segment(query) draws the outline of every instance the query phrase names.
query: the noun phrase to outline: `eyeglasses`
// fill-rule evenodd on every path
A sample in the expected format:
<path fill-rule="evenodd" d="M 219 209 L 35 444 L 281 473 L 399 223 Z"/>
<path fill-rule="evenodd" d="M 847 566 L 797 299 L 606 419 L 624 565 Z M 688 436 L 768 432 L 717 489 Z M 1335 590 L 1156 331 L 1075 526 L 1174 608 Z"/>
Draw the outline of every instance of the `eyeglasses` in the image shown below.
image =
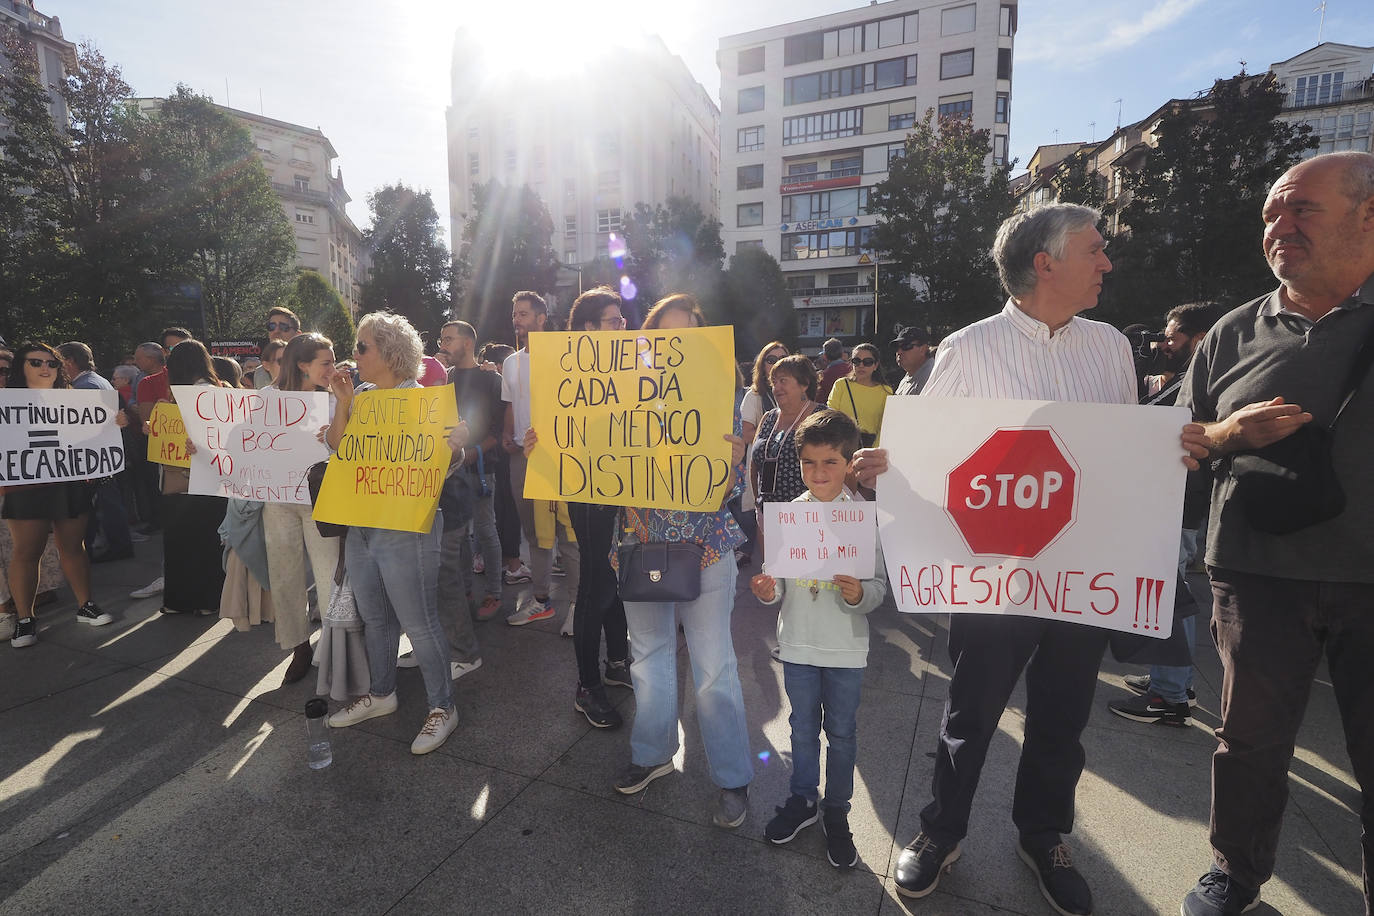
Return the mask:
<path fill-rule="evenodd" d="M 361 341 L 355 341 L 355 351 L 360 355 L 365 355 L 369 349 L 369 345 Z"/>
<path fill-rule="evenodd" d="M 613 328 L 622 328 L 626 326 L 626 319 L 622 316 L 600 318 L 600 324 L 604 326 L 608 325 Z"/>
<path fill-rule="evenodd" d="M 908 351 L 918 346 L 924 345 L 916 342 L 915 342 L 900 344 L 898 348 L 902 353 Z"/>
<path fill-rule="evenodd" d="M 268 331 L 283 330 L 296 330 L 295 325 L 288 322 L 281 322 L 269 321 L 266 326 Z"/>
<path fill-rule="evenodd" d="M 878 360 L 874 358 L 864 358 L 862 359 L 854 359 L 853 363 L 858 366 L 867 367 L 871 367 L 877 364 Z"/>
<path fill-rule="evenodd" d="M 28 365 L 33 368 L 41 368 L 45 366 L 51 369 L 58 369 L 61 365 L 60 361 L 51 359 L 46 360 L 39 358 L 27 358 Z"/>

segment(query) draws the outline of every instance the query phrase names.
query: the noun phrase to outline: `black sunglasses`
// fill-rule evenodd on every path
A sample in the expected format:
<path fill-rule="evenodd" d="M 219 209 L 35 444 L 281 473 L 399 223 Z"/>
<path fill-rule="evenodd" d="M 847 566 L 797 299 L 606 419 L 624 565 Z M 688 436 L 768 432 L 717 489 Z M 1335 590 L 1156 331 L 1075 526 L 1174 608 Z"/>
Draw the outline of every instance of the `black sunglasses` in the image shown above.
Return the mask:
<path fill-rule="evenodd" d="M 901 344 L 898 348 L 900 351 L 905 352 L 918 346 L 921 346 L 922 344 L 915 342 Z"/>
<path fill-rule="evenodd" d="M 295 330 L 295 325 L 287 322 L 279 322 L 269 321 L 266 326 L 269 331 L 280 330 Z"/>
<path fill-rule="evenodd" d="M 27 362 L 30 367 L 37 368 L 41 368 L 46 365 L 47 368 L 54 369 L 58 369 L 61 365 L 60 361 L 52 359 L 45 360 L 40 358 L 27 358 Z"/>
<path fill-rule="evenodd" d="M 355 351 L 361 355 L 365 355 L 369 349 L 369 345 L 361 341 L 355 341 Z"/>
<path fill-rule="evenodd" d="M 858 366 L 869 367 L 877 365 L 878 360 L 873 358 L 864 358 L 862 359 L 854 359 L 853 363 Z"/>

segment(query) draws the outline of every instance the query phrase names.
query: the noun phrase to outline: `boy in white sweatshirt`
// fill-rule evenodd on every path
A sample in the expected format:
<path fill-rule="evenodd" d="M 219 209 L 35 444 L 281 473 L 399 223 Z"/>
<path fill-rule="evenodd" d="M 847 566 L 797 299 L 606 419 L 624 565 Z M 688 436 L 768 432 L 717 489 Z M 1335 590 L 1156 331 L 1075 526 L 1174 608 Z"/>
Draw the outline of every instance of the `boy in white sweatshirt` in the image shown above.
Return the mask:
<path fill-rule="evenodd" d="M 868 615 L 886 595 L 881 547 L 876 545 L 875 577 L 862 580 L 841 574 L 828 581 L 804 579 L 776 580 L 765 572 L 752 578 L 751 591 L 763 604 L 782 602 L 777 631 L 785 688 L 792 711 L 790 717 L 793 766 L 789 797 L 766 827 L 765 834 L 775 844 L 787 843 L 806 827 L 823 818 L 829 862 L 836 867 L 853 867 L 859 859 L 848 823 L 856 754 L 856 719 L 868 649 Z M 855 450 L 859 447 L 859 429 L 849 417 L 832 409 L 812 413 L 794 432 L 806 492 L 794 502 L 841 502 L 855 499 L 843 485 Z M 829 742 L 824 799 L 819 799 L 820 739 L 822 721 Z"/>

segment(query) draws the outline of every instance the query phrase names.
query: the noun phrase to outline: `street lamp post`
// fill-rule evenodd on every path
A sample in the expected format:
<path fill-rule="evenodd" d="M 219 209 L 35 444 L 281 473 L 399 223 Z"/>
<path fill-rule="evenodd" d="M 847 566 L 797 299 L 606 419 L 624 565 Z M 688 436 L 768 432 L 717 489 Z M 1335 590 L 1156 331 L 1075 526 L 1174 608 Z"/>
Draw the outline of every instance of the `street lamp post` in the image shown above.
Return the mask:
<path fill-rule="evenodd" d="M 576 272 L 578 276 L 578 295 L 580 296 L 583 291 L 583 268 L 578 265 L 565 264 L 561 262 L 555 262 L 558 268 Z"/>

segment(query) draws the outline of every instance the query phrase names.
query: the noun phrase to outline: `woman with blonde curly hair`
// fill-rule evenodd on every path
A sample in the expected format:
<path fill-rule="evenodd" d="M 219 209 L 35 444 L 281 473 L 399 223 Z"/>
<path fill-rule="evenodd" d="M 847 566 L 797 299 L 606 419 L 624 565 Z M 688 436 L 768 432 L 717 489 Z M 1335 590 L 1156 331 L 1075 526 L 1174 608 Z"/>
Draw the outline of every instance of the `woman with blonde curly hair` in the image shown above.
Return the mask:
<path fill-rule="evenodd" d="M 449 651 L 439 616 L 437 592 L 442 516 L 437 512 L 430 531 L 418 533 L 358 526 L 349 527 L 344 547 L 346 566 L 360 616 L 364 620 L 370 684 L 369 693 L 359 697 L 329 717 L 330 727 L 345 727 L 397 711 L 396 667 L 401 629 L 406 630 L 424 682 L 430 711 L 410 750 L 417 755 L 431 752 L 441 746 L 457 725 L 450 669 Z M 386 312 L 366 314 L 357 327 L 355 354 L 360 381 L 357 392 L 416 387 L 424 348 L 419 334 L 404 317 Z M 338 449 L 351 413 L 355 391 L 347 374 L 335 373 L 329 384 L 338 401 L 326 439 L 331 449 Z"/>

